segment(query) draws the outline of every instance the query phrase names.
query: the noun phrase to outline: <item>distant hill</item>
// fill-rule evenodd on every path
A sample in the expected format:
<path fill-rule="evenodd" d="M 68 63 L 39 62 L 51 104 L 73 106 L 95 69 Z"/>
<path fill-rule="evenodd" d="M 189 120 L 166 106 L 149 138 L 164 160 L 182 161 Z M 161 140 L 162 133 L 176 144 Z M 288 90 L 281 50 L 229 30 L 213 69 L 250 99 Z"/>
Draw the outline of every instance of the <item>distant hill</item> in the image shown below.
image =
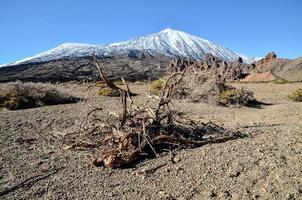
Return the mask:
<path fill-rule="evenodd" d="M 296 59 L 289 62 L 281 68 L 280 72 L 276 73 L 280 76 L 285 79 L 293 81 L 302 81 L 302 57 L 300 57 Z"/>
<path fill-rule="evenodd" d="M 47 82 L 83 81 L 85 80 L 90 81 L 95 80 L 99 80 L 99 76 L 91 57 L 84 57 L 80 58 L 75 58 L 61 59 L 38 63 L 29 63 L 0 68 L 0 82 L 6 82 L 18 80 L 24 81 Z M 132 81 L 150 78 L 151 79 L 157 78 L 164 73 L 162 66 L 165 66 L 169 61 L 168 57 L 161 55 L 157 55 L 154 57 L 141 51 L 139 56 L 130 55 L 126 54 L 108 57 L 99 57 L 98 59 L 105 69 L 109 78 L 112 79 L 118 79 L 122 76 L 128 80 Z"/>
<path fill-rule="evenodd" d="M 280 78 L 282 78 L 291 81 L 301 81 L 302 79 L 302 57 L 292 60 L 281 58 L 277 58 L 276 54 L 274 52 L 270 52 L 265 58 L 256 62 L 256 67 L 259 73 L 264 72 L 270 72 Z"/>

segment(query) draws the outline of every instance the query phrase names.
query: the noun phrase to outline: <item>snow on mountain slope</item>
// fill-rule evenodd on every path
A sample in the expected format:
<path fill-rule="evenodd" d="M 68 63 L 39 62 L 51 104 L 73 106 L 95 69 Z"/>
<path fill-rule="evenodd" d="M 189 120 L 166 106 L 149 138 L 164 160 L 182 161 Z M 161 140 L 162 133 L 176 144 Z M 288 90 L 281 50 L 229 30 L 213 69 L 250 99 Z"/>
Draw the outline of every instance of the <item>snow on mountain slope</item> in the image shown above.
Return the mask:
<path fill-rule="evenodd" d="M 256 60 L 254 58 L 245 56 L 201 38 L 187 34 L 187 33 L 170 29 L 166 29 L 158 33 L 140 37 L 123 42 L 106 45 L 92 45 L 88 44 L 66 43 L 55 48 L 31 57 L 29 57 L 4 66 L 7 66 L 28 63 L 35 62 L 42 62 L 60 59 L 63 58 L 73 58 L 89 56 L 93 54 L 100 55 L 111 55 L 123 53 L 126 53 L 131 50 L 149 50 L 149 52 L 158 53 L 173 57 L 188 57 L 194 59 L 202 59 L 205 53 L 210 53 L 219 58 L 226 61 L 232 61 L 237 60 L 239 56 L 243 58 L 244 62 L 250 63 Z"/>
<path fill-rule="evenodd" d="M 159 53 L 172 56 L 176 56 L 189 57 L 195 59 L 202 59 L 205 53 L 210 53 L 217 57 L 222 59 L 226 61 L 233 61 L 238 59 L 238 57 L 242 57 L 245 62 L 253 62 L 254 59 L 240 54 L 228 49 L 221 46 L 215 44 L 207 40 L 190 35 L 184 32 L 170 29 L 166 29 L 158 33 L 141 37 L 124 42 L 111 44 L 107 46 L 108 50 L 121 51 L 134 49 L 139 50 L 150 49 Z"/>
<path fill-rule="evenodd" d="M 28 57 L 10 64 L 7 65 L 14 65 L 26 63 L 35 62 L 42 62 L 59 59 L 61 58 L 74 57 L 80 57 L 89 56 L 96 51 L 98 46 L 96 45 L 92 45 L 76 43 L 65 43 L 55 48 L 45 52 L 36 55 L 31 57 Z"/>

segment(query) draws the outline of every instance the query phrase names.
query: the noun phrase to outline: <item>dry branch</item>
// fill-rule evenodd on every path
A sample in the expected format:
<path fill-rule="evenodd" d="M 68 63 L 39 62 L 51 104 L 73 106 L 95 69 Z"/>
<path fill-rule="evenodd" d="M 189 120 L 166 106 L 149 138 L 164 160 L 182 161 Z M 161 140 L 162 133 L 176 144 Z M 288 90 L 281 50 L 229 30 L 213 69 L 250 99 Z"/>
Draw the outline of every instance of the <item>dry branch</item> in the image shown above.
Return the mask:
<path fill-rule="evenodd" d="M 105 74 L 104 70 L 101 65 L 98 61 L 96 57 L 97 56 L 93 56 L 93 59 L 94 63 L 98 70 L 100 76 L 103 81 L 99 82 L 92 86 L 96 86 L 99 83 L 104 83 L 110 88 L 113 90 L 120 92 L 120 94 L 123 93 L 125 93 L 129 95 L 134 95 L 134 94 L 130 92 L 129 87 L 126 83 L 124 79 L 122 77 L 122 80 L 126 87 L 126 90 L 121 88 L 116 85 L 111 81 L 108 79 L 106 73 Z M 88 86 L 90 87 L 86 89 L 89 89 L 91 86 Z M 121 94 L 120 96 L 122 96 Z"/>

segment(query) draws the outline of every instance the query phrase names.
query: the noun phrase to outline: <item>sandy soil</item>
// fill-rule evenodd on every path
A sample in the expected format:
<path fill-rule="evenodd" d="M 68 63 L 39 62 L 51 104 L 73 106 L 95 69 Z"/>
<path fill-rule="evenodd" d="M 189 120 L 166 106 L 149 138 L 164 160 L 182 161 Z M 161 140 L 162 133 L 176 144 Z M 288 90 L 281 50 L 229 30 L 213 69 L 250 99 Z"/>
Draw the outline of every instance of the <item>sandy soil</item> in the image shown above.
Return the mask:
<path fill-rule="evenodd" d="M 218 144 L 212 144 L 193 149 L 186 149 L 175 152 L 174 165 L 169 153 L 164 153 L 158 158 L 143 161 L 133 168 L 123 169 L 105 169 L 92 166 L 89 153 L 82 151 L 76 151 L 64 150 L 59 135 L 75 128 L 83 115 L 96 106 L 104 108 L 104 116 L 109 109 L 116 110 L 118 98 L 102 97 L 95 95 L 93 91 L 87 94 L 84 86 L 76 85 L 68 85 L 59 86 L 74 93 L 78 96 L 87 100 L 76 104 L 51 106 L 17 111 L 0 110 L 0 199 L 7 199 L 302 199 L 302 103 L 289 102 L 284 96 L 291 91 L 302 86 L 302 83 L 281 85 L 271 84 L 246 84 L 237 86 L 251 88 L 258 100 L 272 104 L 261 109 L 233 107 L 229 108 L 199 103 L 197 104 L 175 101 L 175 106 L 197 120 L 206 122 L 211 120 L 227 128 L 237 129 L 249 135 L 245 138 Z M 132 85 L 133 90 L 141 94 L 134 98 L 137 102 L 143 102 L 146 85 Z M 46 142 L 43 138 L 47 138 L 51 140 Z"/>

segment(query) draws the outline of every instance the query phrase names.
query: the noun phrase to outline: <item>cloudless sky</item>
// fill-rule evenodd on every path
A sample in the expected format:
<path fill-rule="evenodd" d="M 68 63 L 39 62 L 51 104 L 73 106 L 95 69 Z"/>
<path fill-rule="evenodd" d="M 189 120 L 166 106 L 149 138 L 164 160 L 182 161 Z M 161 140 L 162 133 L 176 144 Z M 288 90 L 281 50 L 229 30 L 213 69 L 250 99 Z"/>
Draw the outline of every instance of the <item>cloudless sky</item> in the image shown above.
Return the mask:
<path fill-rule="evenodd" d="M 171 0 L 0 0 L 0 64 L 10 62 L 48 50 L 66 42 L 88 43 L 95 44 L 104 44 L 123 41 L 139 36 L 158 32 L 168 27 L 201 37 L 248 56 L 263 56 L 273 49 L 279 57 L 297 58 L 302 55 L 302 0 Z"/>

